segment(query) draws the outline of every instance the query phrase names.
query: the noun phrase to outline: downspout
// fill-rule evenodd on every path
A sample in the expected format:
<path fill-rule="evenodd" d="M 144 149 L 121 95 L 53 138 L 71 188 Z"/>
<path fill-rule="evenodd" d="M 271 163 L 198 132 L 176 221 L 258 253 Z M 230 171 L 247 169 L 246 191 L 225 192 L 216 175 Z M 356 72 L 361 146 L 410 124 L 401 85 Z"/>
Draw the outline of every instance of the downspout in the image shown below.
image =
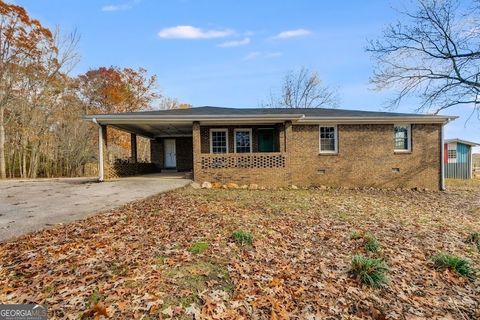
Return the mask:
<path fill-rule="evenodd" d="M 446 190 L 445 185 L 445 174 L 444 169 L 445 171 L 444 156 L 444 126 L 449 122 L 447 121 L 446 123 L 442 124 L 441 129 L 441 150 L 440 155 L 441 159 L 441 176 L 440 189 L 441 191 L 445 191 Z"/>
<path fill-rule="evenodd" d="M 98 164 L 99 172 L 98 181 L 103 183 L 104 179 L 104 162 L 103 155 L 104 157 L 103 146 L 103 130 L 101 125 L 97 122 L 96 118 L 92 118 L 92 122 L 96 124 L 98 127 L 98 144 L 99 150 L 98 148 L 99 153 Z"/>

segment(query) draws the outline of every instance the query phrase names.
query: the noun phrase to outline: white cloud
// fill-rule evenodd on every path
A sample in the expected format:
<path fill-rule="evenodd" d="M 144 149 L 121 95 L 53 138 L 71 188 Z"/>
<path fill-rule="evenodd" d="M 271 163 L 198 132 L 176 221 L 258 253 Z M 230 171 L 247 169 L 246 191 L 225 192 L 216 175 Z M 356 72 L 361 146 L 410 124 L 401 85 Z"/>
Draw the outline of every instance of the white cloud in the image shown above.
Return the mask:
<path fill-rule="evenodd" d="M 228 36 L 233 34 L 233 31 L 228 29 L 222 30 L 203 30 L 203 29 L 187 25 L 182 25 L 163 29 L 157 35 L 161 38 L 168 39 L 205 39 L 220 38 Z"/>
<path fill-rule="evenodd" d="M 285 39 L 297 37 L 301 37 L 306 36 L 311 34 L 313 33 L 309 30 L 303 29 L 297 29 L 293 30 L 289 30 L 281 32 L 272 38 L 275 39 Z"/>
<path fill-rule="evenodd" d="M 245 56 L 244 56 L 243 60 L 251 60 L 256 58 L 260 56 L 261 56 L 261 52 L 251 52 L 249 53 Z"/>
<path fill-rule="evenodd" d="M 266 53 L 263 55 L 267 58 L 270 58 L 279 57 L 283 55 L 283 53 L 281 52 L 269 52 L 271 53 Z"/>
<path fill-rule="evenodd" d="M 122 11 L 128 10 L 130 9 L 141 2 L 141 0 L 133 0 L 128 2 L 120 4 L 114 4 L 106 5 L 101 8 L 101 11 L 105 12 Z"/>
<path fill-rule="evenodd" d="M 263 52 L 255 51 L 248 53 L 245 57 L 244 55 L 243 60 L 250 60 L 258 58 L 273 58 L 282 56 L 284 54 L 281 52 Z"/>
<path fill-rule="evenodd" d="M 126 5 L 106 5 L 101 8 L 101 11 L 108 12 L 124 10 L 126 10 L 130 8 L 130 6 Z"/>
<path fill-rule="evenodd" d="M 247 45 L 251 42 L 250 38 L 246 37 L 246 38 L 239 40 L 227 41 L 217 45 L 219 47 L 235 47 Z"/>

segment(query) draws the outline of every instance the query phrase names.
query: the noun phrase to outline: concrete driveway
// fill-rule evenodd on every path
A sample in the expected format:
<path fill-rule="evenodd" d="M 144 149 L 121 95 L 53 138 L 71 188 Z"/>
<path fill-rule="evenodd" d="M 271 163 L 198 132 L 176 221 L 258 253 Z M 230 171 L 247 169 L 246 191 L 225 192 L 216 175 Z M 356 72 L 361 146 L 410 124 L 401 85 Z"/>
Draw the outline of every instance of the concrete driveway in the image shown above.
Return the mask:
<path fill-rule="evenodd" d="M 2 241 L 51 226 L 55 224 L 69 222 L 83 218 L 99 212 L 108 210 L 122 205 L 132 201 L 185 186 L 189 184 L 192 180 L 185 179 L 179 174 L 164 175 L 160 174 L 123 178 L 117 180 L 99 183 L 93 179 L 79 178 L 71 178 L 50 180 L 12 181 L 0 181 L 0 241 Z"/>

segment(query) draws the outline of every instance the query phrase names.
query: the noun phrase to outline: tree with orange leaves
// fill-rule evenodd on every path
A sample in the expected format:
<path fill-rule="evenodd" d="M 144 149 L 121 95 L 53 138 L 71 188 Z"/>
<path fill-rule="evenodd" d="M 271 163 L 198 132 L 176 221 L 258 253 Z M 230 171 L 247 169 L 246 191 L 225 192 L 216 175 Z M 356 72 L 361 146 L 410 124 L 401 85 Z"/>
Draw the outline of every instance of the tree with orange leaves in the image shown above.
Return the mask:
<path fill-rule="evenodd" d="M 86 106 L 86 113 L 103 113 L 126 112 L 131 112 L 150 109 L 153 102 L 161 96 L 156 89 L 156 76 L 149 76 L 146 70 L 142 68 L 136 70 L 129 68 L 123 68 L 113 67 L 101 67 L 90 71 L 78 77 L 79 83 L 79 93 Z"/>
<path fill-rule="evenodd" d="M 132 112 L 151 109 L 154 101 L 162 97 L 157 90 L 156 76 L 148 76 L 146 69 L 140 68 L 137 70 L 130 68 L 121 68 L 120 67 L 101 67 L 97 69 L 91 70 L 78 77 L 78 93 L 85 106 L 84 114 L 93 113 L 98 114 L 122 112 Z M 129 153 L 130 143 L 130 136 L 124 132 L 113 129 L 108 133 L 109 149 L 109 156 L 116 158 L 126 158 Z"/>
<path fill-rule="evenodd" d="M 41 25 L 39 21 L 29 17 L 24 8 L 0 1 L 0 178 L 6 178 L 5 145 L 5 114 L 8 108 L 14 106 L 9 103 L 16 88 L 18 81 L 22 79 L 21 74 L 38 61 L 47 53 L 57 51 L 51 31 Z"/>

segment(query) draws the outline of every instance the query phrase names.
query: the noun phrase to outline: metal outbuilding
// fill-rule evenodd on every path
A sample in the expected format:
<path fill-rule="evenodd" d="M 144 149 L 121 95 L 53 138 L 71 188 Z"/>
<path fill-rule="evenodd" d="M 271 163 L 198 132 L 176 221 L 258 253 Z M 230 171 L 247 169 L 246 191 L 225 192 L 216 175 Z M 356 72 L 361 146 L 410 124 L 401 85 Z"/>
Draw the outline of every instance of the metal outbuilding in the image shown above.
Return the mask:
<path fill-rule="evenodd" d="M 444 150 L 445 178 L 460 179 L 469 179 L 473 177 L 473 171 L 472 148 L 480 144 L 456 138 L 454 139 L 445 139 L 444 143 Z"/>

